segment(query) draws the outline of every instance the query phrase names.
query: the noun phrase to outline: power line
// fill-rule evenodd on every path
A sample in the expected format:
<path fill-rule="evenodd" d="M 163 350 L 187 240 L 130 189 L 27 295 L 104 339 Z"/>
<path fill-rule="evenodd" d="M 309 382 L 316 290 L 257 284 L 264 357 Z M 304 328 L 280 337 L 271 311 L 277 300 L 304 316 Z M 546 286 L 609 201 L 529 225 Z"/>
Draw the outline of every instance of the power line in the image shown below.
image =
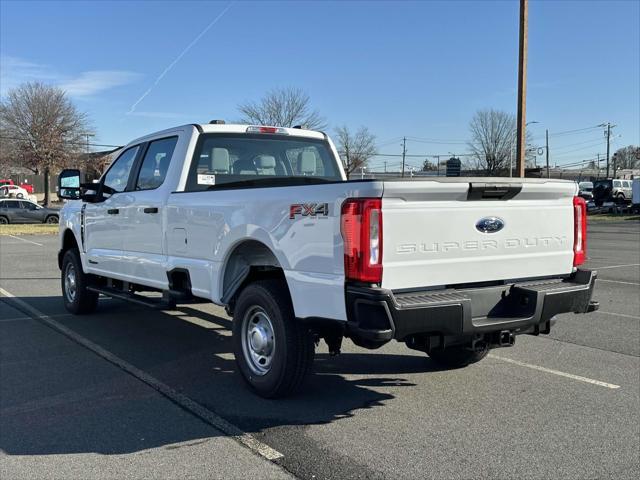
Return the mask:
<path fill-rule="evenodd" d="M 434 144 L 452 145 L 456 144 L 463 145 L 467 145 L 468 143 L 467 141 L 459 140 L 453 140 L 435 139 L 415 137 L 405 137 L 410 141 L 419 143 Z"/>
<path fill-rule="evenodd" d="M 564 155 L 570 154 L 574 152 L 587 149 L 596 147 L 602 144 L 602 141 L 596 141 L 598 142 L 592 144 L 581 147 L 563 152 L 559 154 L 553 154 L 557 157 L 566 156 Z"/>
<path fill-rule="evenodd" d="M 549 133 L 550 138 L 551 137 L 574 135 L 588 132 L 602 128 L 599 126 L 591 126 L 593 127 L 588 127 L 570 130 Z M 531 138 L 534 140 L 539 140 L 544 138 L 544 135 L 539 135 Z"/>
<path fill-rule="evenodd" d="M 122 148 L 122 145 L 116 145 L 102 144 L 82 142 L 62 141 L 61 143 L 69 145 L 91 146 L 100 147 Z M 1 139 L 12 140 L 27 142 L 31 142 L 31 139 L 17 137 L 5 136 L 0 136 Z"/>
<path fill-rule="evenodd" d="M 561 150 L 565 148 L 574 146 L 579 145 L 583 145 L 585 144 L 594 142 L 596 140 L 590 139 L 588 140 L 571 144 L 564 145 L 559 147 L 555 147 L 554 151 L 556 149 L 557 149 Z M 601 143 L 602 141 L 603 140 L 598 140 L 598 143 Z"/>
<path fill-rule="evenodd" d="M 552 136 L 559 136 L 573 134 L 591 130 L 599 129 L 601 128 L 598 124 L 597 126 L 587 127 L 579 129 L 568 130 L 566 131 L 555 132 L 549 135 Z"/>

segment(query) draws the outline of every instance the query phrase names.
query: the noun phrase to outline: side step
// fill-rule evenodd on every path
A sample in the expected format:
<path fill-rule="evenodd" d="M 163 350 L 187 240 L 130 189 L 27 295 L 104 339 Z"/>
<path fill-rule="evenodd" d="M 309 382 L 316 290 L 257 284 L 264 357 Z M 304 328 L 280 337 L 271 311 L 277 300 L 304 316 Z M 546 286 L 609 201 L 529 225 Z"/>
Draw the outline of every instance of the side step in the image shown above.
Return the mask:
<path fill-rule="evenodd" d="M 162 298 L 150 298 L 132 293 L 126 292 L 116 288 L 88 286 L 87 289 L 94 292 L 113 298 L 156 309 L 171 309 L 176 307 L 176 301 L 164 292 Z"/>

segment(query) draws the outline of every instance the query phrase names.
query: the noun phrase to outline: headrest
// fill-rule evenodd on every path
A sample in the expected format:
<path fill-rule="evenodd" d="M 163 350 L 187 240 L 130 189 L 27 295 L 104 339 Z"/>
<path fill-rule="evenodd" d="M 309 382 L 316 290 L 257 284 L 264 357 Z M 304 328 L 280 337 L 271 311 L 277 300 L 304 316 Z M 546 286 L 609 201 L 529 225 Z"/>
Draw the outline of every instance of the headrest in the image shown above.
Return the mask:
<path fill-rule="evenodd" d="M 302 151 L 299 156 L 299 167 L 300 173 L 305 174 L 314 174 L 316 171 L 316 156 L 314 152 L 310 151 Z"/>
<path fill-rule="evenodd" d="M 227 149 L 223 148 L 213 148 L 211 152 L 211 171 L 216 172 L 228 172 L 230 168 L 230 164 L 229 153 Z"/>
<path fill-rule="evenodd" d="M 257 157 L 256 158 L 256 164 L 258 168 L 264 169 L 275 168 L 276 164 L 276 160 L 275 157 L 267 155 L 261 155 Z"/>

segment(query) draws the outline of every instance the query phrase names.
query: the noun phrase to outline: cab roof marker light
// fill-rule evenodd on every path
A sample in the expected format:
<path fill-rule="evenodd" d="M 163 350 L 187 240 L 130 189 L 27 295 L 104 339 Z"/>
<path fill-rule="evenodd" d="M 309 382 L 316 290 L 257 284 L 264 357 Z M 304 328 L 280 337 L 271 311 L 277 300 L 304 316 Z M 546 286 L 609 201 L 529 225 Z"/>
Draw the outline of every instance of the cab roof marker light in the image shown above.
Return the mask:
<path fill-rule="evenodd" d="M 286 129 L 281 127 L 259 126 L 249 126 L 246 130 L 247 133 L 259 133 L 274 134 L 289 135 Z"/>

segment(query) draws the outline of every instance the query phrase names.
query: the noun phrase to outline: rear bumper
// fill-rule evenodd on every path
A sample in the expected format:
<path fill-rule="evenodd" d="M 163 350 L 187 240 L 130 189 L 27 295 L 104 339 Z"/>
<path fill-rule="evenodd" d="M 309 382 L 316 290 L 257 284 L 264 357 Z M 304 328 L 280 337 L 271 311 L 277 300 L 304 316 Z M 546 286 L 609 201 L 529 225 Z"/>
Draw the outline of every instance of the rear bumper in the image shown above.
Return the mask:
<path fill-rule="evenodd" d="M 346 295 L 348 335 L 358 344 L 370 348 L 375 348 L 393 339 L 404 341 L 415 335 L 449 337 L 470 337 L 509 330 L 512 334 L 533 333 L 550 333 L 551 319 L 557 314 L 570 312 L 585 313 L 598 309 L 598 304 L 591 300 L 597 272 L 586 270 L 579 270 L 567 278 L 549 279 L 477 288 L 414 291 L 401 293 L 374 287 L 347 286 Z"/>

